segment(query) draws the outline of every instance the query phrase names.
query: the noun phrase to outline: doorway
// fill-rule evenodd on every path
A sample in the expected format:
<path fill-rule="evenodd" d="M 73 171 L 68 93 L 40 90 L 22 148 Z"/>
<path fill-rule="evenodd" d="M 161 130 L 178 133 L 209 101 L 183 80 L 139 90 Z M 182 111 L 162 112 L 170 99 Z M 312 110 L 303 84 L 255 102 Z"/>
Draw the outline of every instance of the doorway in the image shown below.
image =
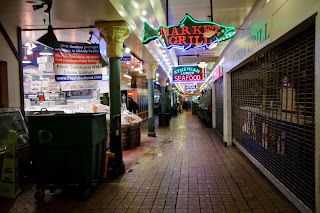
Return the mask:
<path fill-rule="evenodd" d="M 5 107 L 9 107 L 8 90 L 8 83 L 7 66 L 7 62 L 1 61 L 0 62 L 0 108 Z"/>

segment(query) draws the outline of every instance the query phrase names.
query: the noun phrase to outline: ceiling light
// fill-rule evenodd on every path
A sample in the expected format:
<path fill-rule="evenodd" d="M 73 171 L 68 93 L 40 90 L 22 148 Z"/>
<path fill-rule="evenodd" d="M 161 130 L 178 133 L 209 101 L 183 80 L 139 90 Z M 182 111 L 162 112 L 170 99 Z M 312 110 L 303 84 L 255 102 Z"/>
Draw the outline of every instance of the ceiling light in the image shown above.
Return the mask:
<path fill-rule="evenodd" d="M 43 7 L 45 3 L 41 3 L 43 4 L 35 5 L 31 6 L 33 7 L 33 10 L 37 10 L 43 8 Z"/>
<path fill-rule="evenodd" d="M 40 8 L 43 7 L 44 4 L 47 4 L 48 8 L 47 9 L 49 16 L 49 21 L 48 32 L 37 40 L 39 42 L 47 46 L 54 48 L 54 49 L 62 47 L 61 46 L 59 42 L 58 42 L 56 37 L 53 31 L 53 27 L 51 25 L 51 17 L 50 12 L 52 3 L 53 2 L 49 0 L 42 4 Z M 33 5 L 34 11 L 36 7 L 37 10 L 39 6 L 40 5 Z"/>
<path fill-rule="evenodd" d="M 128 67 L 127 71 L 123 76 L 127 78 L 132 79 L 131 75 L 130 74 L 130 69 Z"/>
<path fill-rule="evenodd" d="M 209 49 L 213 49 L 213 48 L 217 47 L 217 43 L 212 44 L 209 48 Z"/>
<path fill-rule="evenodd" d="M 159 73 L 156 73 L 156 77 L 159 77 Z"/>
<path fill-rule="evenodd" d="M 204 62 L 200 62 L 198 65 L 198 67 L 203 68 L 207 67 L 207 64 Z"/>
<path fill-rule="evenodd" d="M 125 50 L 126 53 L 130 53 L 131 49 L 130 51 L 130 48 L 126 47 Z"/>
<path fill-rule="evenodd" d="M 56 48 L 60 48 L 61 46 L 59 42 L 58 42 L 56 37 L 53 31 L 53 29 L 51 25 L 49 25 L 48 28 L 48 32 L 37 40 L 39 42 L 45 45 L 56 49 Z"/>
<path fill-rule="evenodd" d="M 33 53 L 33 51 L 29 49 L 27 49 L 27 55 L 32 55 Z"/>
<path fill-rule="evenodd" d="M 28 58 L 27 60 L 27 56 L 24 56 L 23 60 L 22 61 L 23 64 L 28 64 L 32 63 Z"/>
<path fill-rule="evenodd" d="M 38 54 L 44 56 L 53 55 L 53 53 L 46 48 L 48 47 L 45 47 L 44 50 L 43 50 Z"/>
<path fill-rule="evenodd" d="M 141 13 L 144 17 L 147 13 L 144 9 Z"/>

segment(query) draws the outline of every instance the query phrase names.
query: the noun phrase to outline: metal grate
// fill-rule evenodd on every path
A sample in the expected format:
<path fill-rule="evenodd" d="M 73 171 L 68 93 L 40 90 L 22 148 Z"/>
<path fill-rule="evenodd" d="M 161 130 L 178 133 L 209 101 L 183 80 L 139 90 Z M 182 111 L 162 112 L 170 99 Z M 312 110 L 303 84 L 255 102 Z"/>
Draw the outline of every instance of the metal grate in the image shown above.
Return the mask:
<path fill-rule="evenodd" d="M 224 112 L 223 105 L 223 82 L 224 80 L 222 75 L 215 83 L 215 92 L 216 110 L 216 129 L 217 131 L 223 139 L 223 116 Z"/>
<path fill-rule="evenodd" d="M 315 209 L 315 132 L 314 118 L 315 114 L 314 91 L 314 52 L 315 34 L 314 25 L 269 51 L 257 57 L 236 71 L 232 73 L 232 94 L 233 138 L 247 150 L 290 190 L 295 195 L 307 206 L 314 211 Z"/>

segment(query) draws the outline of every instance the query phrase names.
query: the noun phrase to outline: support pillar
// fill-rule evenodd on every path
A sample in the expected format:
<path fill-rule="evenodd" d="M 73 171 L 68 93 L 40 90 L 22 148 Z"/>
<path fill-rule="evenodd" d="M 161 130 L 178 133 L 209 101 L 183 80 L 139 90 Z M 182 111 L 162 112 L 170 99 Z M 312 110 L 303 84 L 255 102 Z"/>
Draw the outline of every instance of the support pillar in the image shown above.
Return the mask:
<path fill-rule="evenodd" d="M 165 111 L 166 107 L 165 94 L 166 83 L 167 79 L 166 77 L 162 77 L 160 80 L 161 96 L 160 100 L 161 106 L 161 111 L 159 119 L 159 125 L 162 126 L 168 126 L 169 121 L 167 121 Z"/>
<path fill-rule="evenodd" d="M 168 107 L 170 113 L 171 111 L 171 98 L 172 84 L 171 84 L 167 86 L 168 94 Z"/>
<path fill-rule="evenodd" d="M 148 83 L 148 136 L 151 137 L 156 137 L 155 127 L 154 108 L 154 86 L 153 81 L 155 78 L 155 72 L 158 67 L 158 64 L 151 64 L 153 65 L 146 64 L 144 66 L 146 70 L 146 75 Z"/>
<path fill-rule="evenodd" d="M 125 172 L 122 153 L 121 136 L 121 107 L 120 76 L 120 60 L 123 56 L 123 43 L 125 39 L 129 36 L 130 31 L 126 22 L 122 21 L 106 21 L 104 22 L 96 22 L 95 24 L 96 28 L 100 31 L 100 36 L 106 41 L 107 47 L 107 55 L 110 61 L 109 83 L 110 91 L 109 89 L 110 97 L 110 151 L 115 154 L 115 158 L 112 162 L 112 166 L 115 171 L 119 171 L 121 173 Z"/>

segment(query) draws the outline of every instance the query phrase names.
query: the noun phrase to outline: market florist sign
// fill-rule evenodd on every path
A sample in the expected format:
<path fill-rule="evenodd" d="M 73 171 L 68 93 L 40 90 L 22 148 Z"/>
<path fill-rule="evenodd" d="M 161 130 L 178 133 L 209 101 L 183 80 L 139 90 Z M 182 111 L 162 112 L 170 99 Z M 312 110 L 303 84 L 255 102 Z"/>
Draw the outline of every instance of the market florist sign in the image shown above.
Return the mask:
<path fill-rule="evenodd" d="M 102 72 L 101 57 L 99 48 L 99 44 L 82 44 L 64 43 L 60 42 L 61 44 L 61 49 L 56 49 L 54 55 L 55 71 L 55 75 L 56 81 L 74 81 L 97 80 L 102 80 Z"/>
<path fill-rule="evenodd" d="M 186 83 L 191 82 L 198 83 L 205 82 L 206 78 L 206 68 L 202 68 L 197 66 L 180 66 L 176 67 L 172 67 L 172 71 L 173 83 Z"/>
<path fill-rule="evenodd" d="M 212 22 L 206 21 L 197 21 L 193 19 L 190 15 L 186 14 L 185 18 L 181 21 L 179 25 L 165 26 L 161 26 L 157 29 L 153 28 L 151 25 L 144 21 L 143 43 L 146 44 L 153 40 L 158 39 L 162 46 L 166 49 L 175 48 L 179 48 L 185 50 L 193 48 L 205 47 L 206 50 L 216 43 L 232 38 L 236 34 L 235 29 L 237 28 L 233 27 L 226 26 Z"/>

